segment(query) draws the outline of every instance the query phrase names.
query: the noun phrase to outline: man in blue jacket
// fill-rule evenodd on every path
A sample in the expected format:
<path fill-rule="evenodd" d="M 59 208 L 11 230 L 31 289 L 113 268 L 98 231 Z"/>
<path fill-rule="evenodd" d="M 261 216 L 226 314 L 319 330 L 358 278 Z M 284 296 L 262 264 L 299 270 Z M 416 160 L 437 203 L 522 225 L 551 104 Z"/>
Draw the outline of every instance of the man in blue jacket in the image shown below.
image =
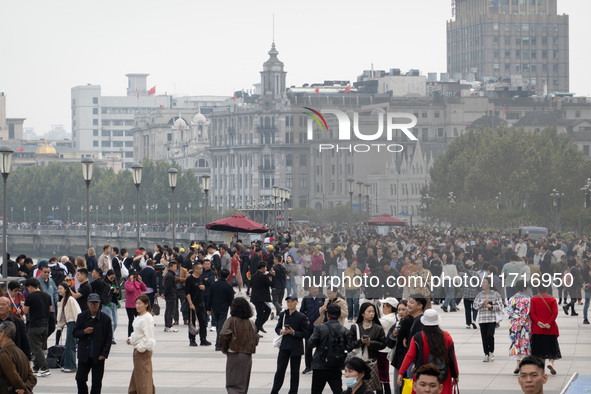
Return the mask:
<path fill-rule="evenodd" d="M 145 293 L 149 298 L 151 307 L 153 307 L 154 303 L 154 298 L 157 294 L 158 288 L 158 281 L 156 272 L 154 267 L 155 263 L 151 258 L 146 261 L 146 267 L 142 269 L 139 273 L 142 279 L 145 284 L 147 289 Z"/>
<path fill-rule="evenodd" d="M 327 295 L 320 293 L 318 287 L 310 286 L 308 290 L 309 294 L 302 300 L 300 312 L 306 315 L 308 319 L 308 334 L 305 338 L 305 368 L 302 374 L 307 374 L 312 372 L 311 365 L 312 361 L 313 349 L 308 346 L 308 340 L 314 329 L 314 322 L 319 318 L 320 314 L 319 310 L 324 304 Z"/>
<path fill-rule="evenodd" d="M 215 351 L 221 351 L 222 349 L 219 340 L 220 333 L 225 322 L 226 321 L 229 308 L 234 298 L 234 291 L 232 287 L 228 282 L 228 278 L 231 273 L 226 269 L 222 269 L 220 272 L 220 278 L 210 286 L 210 293 L 207 301 L 206 308 L 207 314 L 211 315 L 216 323 L 216 334 Z"/>

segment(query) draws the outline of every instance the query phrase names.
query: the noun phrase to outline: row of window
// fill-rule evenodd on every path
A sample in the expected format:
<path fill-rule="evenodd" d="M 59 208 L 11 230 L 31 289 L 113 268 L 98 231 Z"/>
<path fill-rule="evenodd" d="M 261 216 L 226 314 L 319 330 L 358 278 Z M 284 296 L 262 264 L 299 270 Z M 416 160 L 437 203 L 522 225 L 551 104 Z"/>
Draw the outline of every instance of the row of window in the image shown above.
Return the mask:
<path fill-rule="evenodd" d="M 125 147 L 133 147 L 133 141 L 101 141 L 101 147 L 105 148 L 106 147 L 120 148 Z M 93 140 L 93 147 L 98 147 L 99 145 L 99 141 L 95 140 Z"/>
<path fill-rule="evenodd" d="M 101 136 L 106 137 L 121 137 L 123 136 L 130 137 L 134 136 L 131 130 L 101 130 Z M 99 130 L 94 128 L 93 132 L 93 136 L 98 136 L 99 134 Z"/>
<path fill-rule="evenodd" d="M 541 59 L 548 59 L 548 51 L 546 50 L 539 51 L 533 50 L 521 50 L 504 50 L 503 53 L 505 59 L 531 59 L 536 60 L 539 53 Z M 551 51 L 553 59 L 559 59 L 559 51 L 557 50 Z M 497 60 L 500 56 L 500 50 L 493 50 L 493 57 Z"/>

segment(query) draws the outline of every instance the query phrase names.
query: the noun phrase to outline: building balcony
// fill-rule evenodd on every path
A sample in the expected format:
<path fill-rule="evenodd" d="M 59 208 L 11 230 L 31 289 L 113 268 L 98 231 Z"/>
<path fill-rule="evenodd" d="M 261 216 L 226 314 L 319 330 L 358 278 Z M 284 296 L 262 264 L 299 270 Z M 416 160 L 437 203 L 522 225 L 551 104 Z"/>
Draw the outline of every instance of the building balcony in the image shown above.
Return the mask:
<path fill-rule="evenodd" d="M 261 125 L 256 128 L 258 132 L 275 132 L 277 131 L 277 127 L 273 125 L 265 126 L 267 125 Z"/>
<path fill-rule="evenodd" d="M 275 171 L 275 165 L 273 164 L 267 164 L 265 165 L 260 165 L 258 166 L 258 170 L 263 172 L 268 171 Z"/>

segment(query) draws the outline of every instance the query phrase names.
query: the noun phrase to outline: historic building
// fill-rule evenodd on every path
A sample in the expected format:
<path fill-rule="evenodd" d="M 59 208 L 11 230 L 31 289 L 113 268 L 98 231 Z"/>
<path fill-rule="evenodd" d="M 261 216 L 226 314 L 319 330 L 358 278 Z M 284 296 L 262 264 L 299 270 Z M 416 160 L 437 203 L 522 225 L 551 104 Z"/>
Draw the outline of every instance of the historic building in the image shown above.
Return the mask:
<path fill-rule="evenodd" d="M 447 23 L 447 70 L 454 80 L 460 80 L 454 75 L 476 74 L 479 80 L 483 77 L 503 77 L 520 76 L 527 85 L 539 95 L 555 92 L 569 92 L 569 16 L 557 14 L 557 0 L 455 0 L 455 19 Z"/>

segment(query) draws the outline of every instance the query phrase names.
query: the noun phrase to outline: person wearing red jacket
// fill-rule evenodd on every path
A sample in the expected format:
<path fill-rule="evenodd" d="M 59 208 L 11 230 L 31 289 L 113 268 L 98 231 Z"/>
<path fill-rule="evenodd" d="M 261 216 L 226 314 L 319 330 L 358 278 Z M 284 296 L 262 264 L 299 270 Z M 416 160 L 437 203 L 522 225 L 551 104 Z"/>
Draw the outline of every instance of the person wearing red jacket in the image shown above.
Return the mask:
<path fill-rule="evenodd" d="M 547 288 L 540 287 L 538 295 L 534 296 L 531 300 L 530 315 L 532 323 L 531 354 L 543 360 L 549 359 L 548 368 L 553 375 L 555 375 L 554 361 L 561 358 L 560 348 L 558 342 L 559 330 L 556 321 L 558 313 L 558 306 L 555 298 L 547 293 Z"/>

